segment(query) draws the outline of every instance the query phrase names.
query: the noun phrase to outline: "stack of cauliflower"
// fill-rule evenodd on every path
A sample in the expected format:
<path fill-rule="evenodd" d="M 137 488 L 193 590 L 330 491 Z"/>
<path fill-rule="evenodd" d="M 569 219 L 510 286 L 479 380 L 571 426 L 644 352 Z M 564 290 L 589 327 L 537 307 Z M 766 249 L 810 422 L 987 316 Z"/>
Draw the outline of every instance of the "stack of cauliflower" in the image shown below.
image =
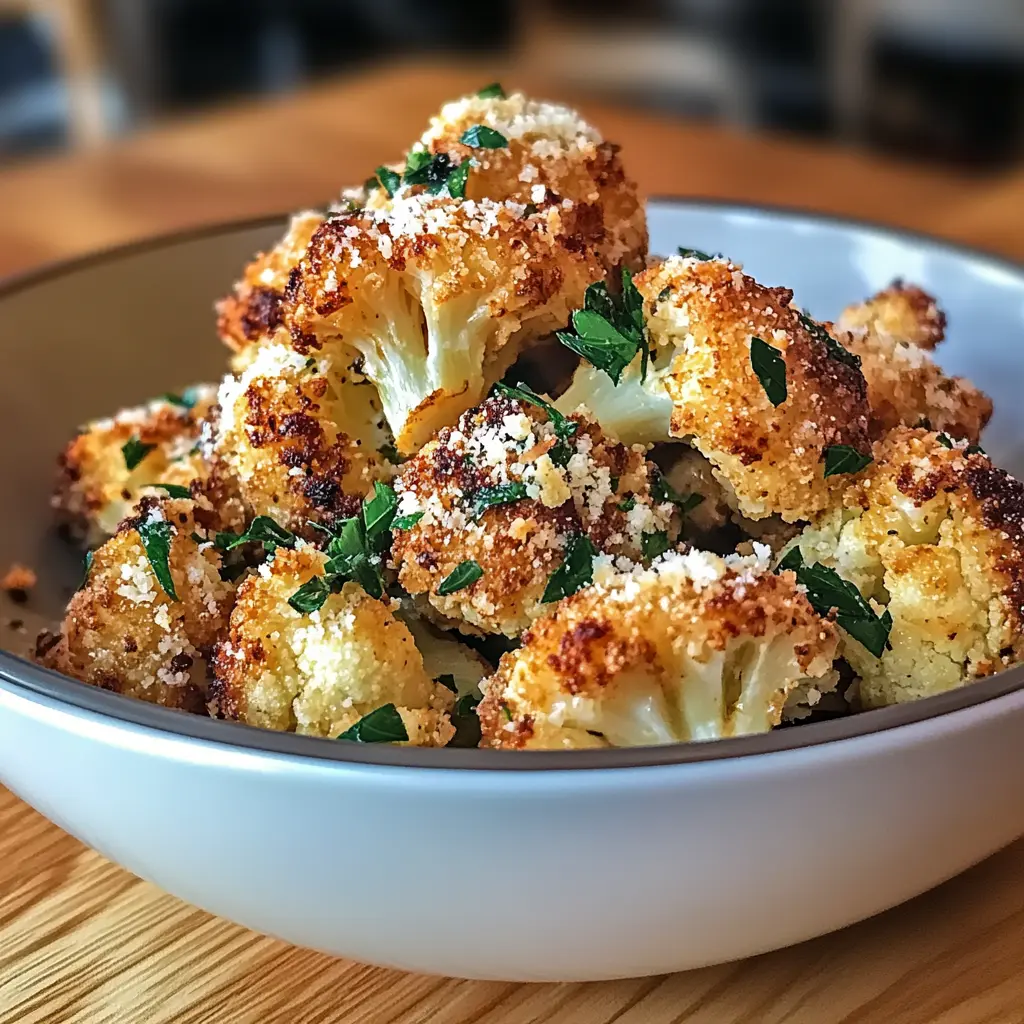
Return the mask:
<path fill-rule="evenodd" d="M 1021 659 L 1024 606 L 1024 490 L 976 446 L 992 406 L 969 382 L 946 376 L 931 358 L 945 322 L 931 297 L 901 282 L 826 324 L 804 314 L 787 288 L 762 286 L 729 260 L 688 249 L 664 260 L 648 257 L 644 209 L 613 145 L 571 110 L 489 88 L 444 107 L 399 165 L 383 166 L 326 212 L 298 214 L 275 249 L 256 257 L 218 311 L 218 333 L 234 355 L 223 383 L 158 400 L 87 426 L 63 453 L 55 505 L 72 533 L 94 550 L 59 634 L 40 647 L 43 662 L 84 682 L 148 701 L 258 726 L 350 741 L 519 748 L 626 746 L 719 738 L 768 730 L 812 715 L 898 703 L 969 683 Z"/>

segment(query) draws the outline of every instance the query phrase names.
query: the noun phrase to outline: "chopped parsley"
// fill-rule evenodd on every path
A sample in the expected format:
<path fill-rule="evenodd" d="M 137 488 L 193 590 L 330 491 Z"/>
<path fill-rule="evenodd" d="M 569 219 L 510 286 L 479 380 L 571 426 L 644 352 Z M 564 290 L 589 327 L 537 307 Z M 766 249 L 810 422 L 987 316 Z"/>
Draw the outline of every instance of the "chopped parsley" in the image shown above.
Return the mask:
<path fill-rule="evenodd" d="M 179 499 L 187 499 L 191 497 L 191 492 L 189 488 L 181 485 L 160 483 L 150 483 L 145 486 L 162 489 L 167 493 L 169 497 Z"/>
<path fill-rule="evenodd" d="M 473 519 L 479 519 L 486 510 L 490 508 L 523 500 L 528 497 L 526 486 L 520 482 L 511 482 L 504 484 L 483 487 L 471 494 L 469 499 L 473 507 Z"/>
<path fill-rule="evenodd" d="M 795 570 L 799 568 L 804 564 L 801 550 L 799 545 L 795 545 L 782 557 L 777 566 L 776 572 L 787 570 Z"/>
<path fill-rule="evenodd" d="M 466 160 L 454 168 L 449 175 L 446 182 L 448 193 L 452 198 L 461 199 L 465 197 L 466 184 L 472 164 L 472 160 Z"/>
<path fill-rule="evenodd" d="M 948 449 L 952 449 L 954 446 L 952 439 L 945 432 L 941 432 L 936 435 L 936 438 L 939 444 Z"/>
<path fill-rule="evenodd" d="M 435 678 L 435 682 L 445 687 L 453 693 L 457 694 L 458 690 L 453 674 L 448 673 L 444 673 Z"/>
<path fill-rule="evenodd" d="M 187 410 L 192 408 L 195 403 L 194 397 L 186 397 L 186 395 L 169 392 L 165 392 L 159 396 L 163 401 Z"/>
<path fill-rule="evenodd" d="M 274 552 L 277 547 L 294 548 L 297 540 L 295 534 L 281 526 L 269 516 L 261 515 L 254 518 L 247 529 L 241 535 L 228 530 L 216 534 L 215 545 L 217 549 L 226 552 L 247 543 L 262 543 L 268 555 Z"/>
<path fill-rule="evenodd" d="M 301 614 L 308 614 L 321 608 L 331 591 L 330 587 L 323 577 L 315 576 L 305 583 L 288 598 L 289 605 Z"/>
<path fill-rule="evenodd" d="M 392 702 L 381 706 L 364 716 L 352 726 L 340 735 L 337 739 L 361 743 L 388 743 L 408 741 L 409 737 L 401 716 Z"/>
<path fill-rule="evenodd" d="M 478 124 L 466 129 L 460 139 L 461 143 L 473 148 L 490 149 L 508 148 L 508 139 L 502 134 L 494 129 L 487 126 Z"/>
<path fill-rule="evenodd" d="M 855 585 L 841 577 L 836 571 L 817 562 L 809 566 L 804 564 L 800 549 L 796 545 L 780 562 L 778 568 L 794 570 L 798 582 L 806 588 L 808 600 L 819 615 L 828 616 L 835 608 L 837 622 L 851 637 L 860 642 L 875 658 L 880 658 L 885 651 L 892 626 L 892 616 L 887 609 L 881 616 L 877 615 Z"/>
<path fill-rule="evenodd" d="M 394 490 L 389 486 L 374 482 L 374 495 L 363 502 L 362 516 L 367 541 L 374 552 L 381 554 L 386 551 L 390 543 L 390 530 L 397 513 L 398 499 Z"/>
<path fill-rule="evenodd" d="M 788 394 L 785 361 L 779 350 L 759 337 L 751 336 L 750 357 L 751 365 L 762 386 L 768 399 L 775 408 L 785 402 Z"/>
<path fill-rule="evenodd" d="M 453 165 L 450 157 L 445 152 L 432 156 L 424 151 L 416 151 L 409 155 L 403 181 L 405 185 L 424 185 L 430 194 L 438 195 L 447 188 L 449 195 L 455 198 L 463 198 L 465 194 L 465 186 L 471 163 L 468 159 L 457 165 Z"/>
<path fill-rule="evenodd" d="M 467 694 L 457 700 L 451 718 L 451 722 L 455 729 L 455 733 L 448 745 L 457 748 L 475 748 L 479 746 L 481 738 L 481 730 L 480 723 L 476 710 L 481 700 L 480 696 L 476 694 Z"/>
<path fill-rule="evenodd" d="M 413 175 L 430 164 L 432 159 L 431 154 L 426 150 L 411 150 L 408 155 L 404 175 L 407 184 L 413 183 L 411 180 Z"/>
<path fill-rule="evenodd" d="M 393 198 L 400 187 L 402 182 L 402 176 L 390 168 L 382 165 L 377 168 L 375 172 L 375 179 L 386 192 L 389 198 Z"/>
<path fill-rule="evenodd" d="M 412 529 L 423 517 L 425 513 L 421 510 L 408 515 L 396 517 L 392 524 L 392 530 L 401 530 L 406 531 Z"/>
<path fill-rule="evenodd" d="M 572 455 L 571 440 L 577 432 L 578 424 L 564 415 L 526 384 L 510 385 L 499 381 L 495 386 L 495 391 L 500 395 L 526 403 L 540 409 L 546 413 L 558 440 L 548 453 L 551 460 L 558 466 L 565 467 Z"/>
<path fill-rule="evenodd" d="M 860 357 L 849 351 L 836 340 L 828 330 L 800 311 L 797 315 L 802 325 L 814 339 L 826 345 L 829 356 L 834 359 L 854 369 L 860 370 L 861 364 Z"/>
<path fill-rule="evenodd" d="M 121 448 L 126 468 L 129 472 L 134 470 L 157 445 L 153 444 L 143 443 L 138 436 L 132 436 Z"/>
<path fill-rule="evenodd" d="M 328 543 L 327 552 L 329 559 L 325 567 L 328 585 L 336 592 L 349 580 L 359 583 L 369 596 L 379 600 L 384 594 L 384 585 L 379 566 L 379 551 L 375 550 L 368 538 L 364 520 L 360 517 L 353 517 L 344 521 L 340 530 Z M 385 547 L 389 537 L 389 533 L 384 541 Z"/>
<path fill-rule="evenodd" d="M 872 455 L 863 455 L 851 446 L 840 444 L 826 447 L 824 451 L 824 477 L 842 474 L 851 474 L 859 472 L 873 462 Z"/>
<path fill-rule="evenodd" d="M 542 597 L 542 603 L 548 603 L 558 601 L 575 593 L 593 581 L 593 559 L 597 552 L 586 534 L 578 533 L 569 538 L 564 559 L 562 565 L 551 574 Z"/>
<path fill-rule="evenodd" d="M 493 82 L 480 89 L 476 94 L 479 98 L 498 98 L 502 99 L 506 98 L 506 94 L 503 88 L 499 82 Z"/>
<path fill-rule="evenodd" d="M 704 502 L 704 495 L 697 493 L 692 493 L 688 495 L 683 495 L 670 484 L 663 474 L 659 472 L 654 477 L 652 481 L 652 495 L 658 503 L 670 502 L 678 507 L 684 516 Z"/>
<path fill-rule="evenodd" d="M 439 596 L 446 596 L 472 585 L 484 575 L 483 570 L 476 561 L 470 559 L 462 562 L 447 576 L 440 582 L 436 592 Z"/>
<path fill-rule="evenodd" d="M 985 455 L 987 454 L 983 448 L 976 444 L 971 444 L 964 450 L 966 455 L 977 454 Z"/>
<path fill-rule="evenodd" d="M 555 332 L 561 343 L 606 374 L 618 385 L 622 373 L 638 354 L 642 354 L 641 380 L 645 380 L 649 351 L 643 314 L 643 300 L 628 269 L 622 268 L 622 295 L 612 295 L 603 281 L 590 284 L 585 293 L 584 307 L 572 313 L 572 329 Z"/>
<path fill-rule="evenodd" d="M 956 448 L 956 444 L 950 436 L 946 432 L 941 432 L 936 435 L 936 440 L 944 447 L 948 449 L 952 449 Z M 964 450 L 964 455 L 978 454 L 983 455 L 987 454 L 983 448 L 976 444 L 970 444 Z"/>
<path fill-rule="evenodd" d="M 691 258 L 702 261 L 708 261 L 717 258 L 710 253 L 694 248 L 678 247 L 677 251 L 679 256 L 685 259 Z"/>
<path fill-rule="evenodd" d="M 667 285 L 658 293 L 656 301 L 661 302 L 666 300 L 673 292 L 673 285 Z"/>
<path fill-rule="evenodd" d="M 653 531 L 655 532 L 641 534 L 641 548 L 644 559 L 653 560 L 668 550 L 670 546 L 667 531 Z"/>
<path fill-rule="evenodd" d="M 179 601 L 175 588 L 169 565 L 170 547 L 174 529 L 171 523 L 165 520 L 151 521 L 147 519 L 136 527 L 150 565 L 164 592 L 174 601 Z"/>
<path fill-rule="evenodd" d="M 394 465 L 402 465 L 406 460 L 399 452 L 396 446 L 393 442 L 387 442 L 378 448 L 378 452 L 385 460 Z"/>
<path fill-rule="evenodd" d="M 83 572 L 81 580 L 77 589 L 80 590 L 84 588 L 88 582 L 89 576 L 92 568 L 94 557 L 94 551 L 91 550 L 86 552 L 83 562 Z"/>
<path fill-rule="evenodd" d="M 636 498 L 634 495 L 630 495 L 618 503 L 617 507 L 620 511 L 627 512 L 631 511 L 636 506 Z"/>

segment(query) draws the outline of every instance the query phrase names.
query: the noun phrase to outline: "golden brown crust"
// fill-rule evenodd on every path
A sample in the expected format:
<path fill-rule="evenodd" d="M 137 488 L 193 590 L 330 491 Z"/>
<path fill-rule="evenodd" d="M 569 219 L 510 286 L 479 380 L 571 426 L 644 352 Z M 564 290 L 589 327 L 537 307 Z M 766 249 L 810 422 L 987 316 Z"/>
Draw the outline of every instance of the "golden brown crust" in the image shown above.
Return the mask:
<path fill-rule="evenodd" d="M 437 613 L 463 628 L 516 635 L 548 607 L 541 602 L 551 574 L 562 564 L 571 537 L 585 533 L 597 551 L 638 561 L 643 557 L 643 535 L 664 530 L 667 544 L 678 535 L 679 517 L 671 503 L 656 501 L 651 492 L 656 469 L 645 460 L 642 448 L 630 449 L 607 437 L 596 424 L 580 416 L 571 417 L 577 430 L 568 443 L 562 443 L 544 413 L 515 399 L 495 397 L 463 415 L 456 428 L 446 428 L 402 469 L 395 483 L 403 515 L 423 511 L 425 516 L 409 530 L 398 530 L 392 550 L 402 586 L 411 594 L 426 594 Z M 460 563 L 472 559 L 484 570 L 481 579 L 451 595 L 438 594 L 438 588 Z M 521 487 L 525 497 L 487 507 L 477 516 L 476 503 L 490 488 Z"/>
<path fill-rule="evenodd" d="M 838 326 L 842 343 L 860 358 L 868 387 L 872 435 L 877 438 L 899 425 L 922 426 L 976 442 L 992 414 L 992 401 L 966 379 L 946 376 L 928 353 L 944 336 L 945 318 L 931 297 L 920 289 L 897 282 L 865 303 L 845 309 Z"/>
<path fill-rule="evenodd" d="M 710 725 L 728 736 L 735 725 L 740 732 L 767 714 L 764 727 L 779 723 L 787 694 L 801 676 L 826 676 L 837 646 L 834 627 L 817 616 L 789 573 L 773 574 L 750 560 L 726 562 L 695 552 L 670 556 L 650 569 L 614 574 L 560 602 L 523 635 L 521 648 L 503 657 L 495 675 L 482 684 L 486 696 L 479 707 L 484 746 L 514 748 L 591 745 L 602 721 L 601 707 L 606 704 L 609 715 L 643 718 L 641 709 L 665 702 L 668 707 L 685 706 L 687 686 L 700 687 L 694 665 L 711 666 L 739 641 L 768 644 L 777 639 L 788 645 L 785 662 L 793 676 L 787 679 L 780 673 L 763 696 L 764 708 L 728 706 L 740 696 L 725 694 L 719 721 L 713 694 L 700 701 L 712 712 Z M 721 687 L 729 689 L 728 669 L 722 673 Z M 606 745 L 613 733 L 607 732 L 597 745 Z"/>
<path fill-rule="evenodd" d="M 687 438 L 712 462 L 718 477 L 734 491 L 740 511 L 754 520 L 776 513 L 789 522 L 807 518 L 827 506 L 835 483 L 824 477 L 824 451 L 832 445 L 846 445 L 862 453 L 869 452 L 867 386 L 855 362 L 823 329 L 790 305 L 792 294 L 788 289 L 763 287 L 728 261 L 673 258 L 639 275 L 636 282 L 648 305 L 647 325 L 657 346 L 674 354 L 663 383 L 673 400 L 672 435 Z M 755 336 L 774 348 L 785 361 L 787 397 L 774 407 L 752 366 L 751 345 Z"/>
<path fill-rule="evenodd" d="M 293 217 L 286 234 L 271 250 L 258 254 L 245 268 L 242 279 L 236 284 L 232 293 L 216 303 L 218 335 L 229 348 L 238 351 L 273 334 L 281 322 L 280 305 L 290 274 L 323 217 L 319 213 L 305 212 Z"/>
<path fill-rule="evenodd" d="M 80 681 L 132 697 L 178 709 L 201 712 L 206 698 L 205 659 L 226 628 L 234 588 L 219 578 L 220 558 L 195 518 L 196 506 L 192 501 L 145 498 L 138 504 L 137 515 L 121 524 L 116 535 L 95 551 L 85 585 L 71 598 L 58 642 L 43 654 L 42 663 Z M 147 521 L 166 522 L 172 534 L 168 562 L 177 601 L 167 594 L 156 577 L 137 529 Z"/>

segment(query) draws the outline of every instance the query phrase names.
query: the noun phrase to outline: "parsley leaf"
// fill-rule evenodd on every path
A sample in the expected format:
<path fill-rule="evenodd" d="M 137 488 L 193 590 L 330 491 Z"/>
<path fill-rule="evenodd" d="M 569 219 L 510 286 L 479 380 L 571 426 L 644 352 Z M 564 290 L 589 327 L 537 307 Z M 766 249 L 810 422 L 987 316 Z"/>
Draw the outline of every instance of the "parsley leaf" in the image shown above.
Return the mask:
<path fill-rule="evenodd" d="M 315 576 L 308 581 L 289 597 L 288 602 L 291 607 L 303 614 L 308 614 L 321 608 L 332 590 L 323 577 Z"/>
<path fill-rule="evenodd" d="M 151 483 L 144 486 L 162 489 L 167 493 L 169 497 L 179 499 L 187 499 L 191 497 L 191 493 L 189 488 L 181 485 L 160 483 Z"/>
<path fill-rule="evenodd" d="M 494 129 L 487 126 L 478 124 L 466 129 L 460 139 L 461 143 L 473 148 L 492 149 L 499 149 L 508 147 L 508 139 L 502 134 Z"/>
<path fill-rule="evenodd" d="M 269 555 L 278 547 L 295 548 L 296 536 L 290 531 L 282 527 L 269 516 L 261 515 L 254 518 L 247 529 L 241 535 L 230 531 L 224 531 L 217 534 L 215 540 L 215 547 L 219 550 L 227 552 L 246 543 L 262 543 Z"/>
<path fill-rule="evenodd" d="M 387 743 L 408 741 L 409 737 L 401 716 L 392 702 L 381 706 L 364 716 L 352 726 L 340 735 L 337 739 L 363 743 Z"/>
<path fill-rule="evenodd" d="M 851 446 L 841 444 L 826 447 L 824 451 L 824 477 L 842 474 L 852 474 L 860 471 L 870 464 L 873 460 L 871 455 L 863 455 Z"/>
<path fill-rule="evenodd" d="M 486 509 L 526 499 L 528 495 L 526 487 L 522 482 L 512 482 L 510 483 L 483 487 L 471 494 L 470 499 L 473 506 L 473 519 L 479 519 Z"/>
<path fill-rule="evenodd" d="M 419 154 L 411 154 L 403 180 L 406 185 L 424 185 L 430 194 L 438 195 L 447 187 L 449 194 L 454 198 L 464 198 L 466 180 L 472 162 L 468 160 L 458 165 L 453 165 L 450 157 L 445 153 L 440 153 L 430 157 L 425 151 L 423 155 L 429 158 L 425 163 Z"/>
<path fill-rule="evenodd" d="M 376 169 L 375 174 L 376 181 L 383 187 L 389 198 L 393 198 L 395 194 L 401 186 L 402 178 L 397 172 L 385 166 L 381 165 Z"/>
<path fill-rule="evenodd" d="M 436 593 L 440 596 L 446 596 L 472 585 L 483 576 L 483 568 L 474 560 L 464 560 L 438 585 Z"/>
<path fill-rule="evenodd" d="M 168 597 L 175 601 L 179 600 L 175 588 L 169 565 L 169 558 L 173 527 L 171 523 L 165 520 L 151 521 L 147 519 L 136 527 L 148 560 L 158 581 Z"/>
<path fill-rule="evenodd" d="M 525 383 L 521 383 L 517 385 L 509 385 L 499 381 L 494 387 L 495 391 L 500 395 L 533 405 L 546 413 L 557 436 L 564 441 L 571 439 L 577 432 L 578 424 L 566 417 Z"/>
<path fill-rule="evenodd" d="M 448 689 L 453 693 L 458 694 L 458 689 L 453 674 L 445 673 L 435 677 L 434 681 Z"/>
<path fill-rule="evenodd" d="M 383 596 L 384 584 L 375 559 L 375 552 L 371 549 L 363 519 L 359 517 L 353 517 L 344 521 L 339 532 L 332 537 L 327 548 L 329 560 L 325 568 L 332 588 L 340 588 L 347 579 L 357 581 L 370 596 L 379 599 Z M 388 534 L 385 534 L 383 543 L 386 548 Z"/>
<path fill-rule="evenodd" d="M 984 449 L 980 446 L 976 444 L 971 444 L 966 447 L 964 453 L 968 455 L 975 454 L 987 455 Z"/>
<path fill-rule="evenodd" d="M 371 549 L 381 555 L 387 548 L 390 542 L 390 529 L 397 513 L 398 499 L 396 493 L 390 486 L 375 481 L 373 497 L 365 500 L 363 505 L 362 514 L 366 538 Z"/>
<path fill-rule="evenodd" d="M 472 164 L 472 160 L 466 160 L 454 168 L 448 176 L 446 184 L 449 194 L 452 198 L 461 199 L 465 197 L 466 184 Z"/>
<path fill-rule="evenodd" d="M 948 449 L 952 449 L 954 446 L 952 440 L 945 432 L 942 432 L 937 434 L 936 438 L 939 444 Z"/>
<path fill-rule="evenodd" d="M 499 82 L 493 82 L 480 89 L 476 94 L 479 98 L 506 98 L 506 94 Z"/>
<path fill-rule="evenodd" d="M 788 395 L 785 360 L 779 350 L 759 337 L 751 336 L 750 357 L 751 365 L 772 405 L 776 408 L 784 402 Z"/>
<path fill-rule="evenodd" d="M 678 247 L 677 251 L 679 256 L 685 259 L 691 258 L 703 261 L 708 261 L 716 258 L 716 257 L 704 251 L 694 248 Z"/>
<path fill-rule="evenodd" d="M 190 409 L 194 406 L 194 401 L 184 395 L 170 392 L 165 392 L 159 396 L 163 401 L 185 409 Z"/>
<path fill-rule="evenodd" d="M 627 512 L 631 511 L 636 506 L 636 498 L 634 495 L 630 495 L 618 503 L 617 507 L 620 511 Z"/>
<path fill-rule="evenodd" d="M 653 496 L 656 502 L 660 503 L 669 502 L 676 505 L 684 515 L 696 508 L 704 501 L 704 495 L 697 493 L 692 493 L 688 495 L 684 495 L 677 491 L 668 481 L 663 474 L 659 472 L 653 478 L 651 487 Z"/>
<path fill-rule="evenodd" d="M 138 436 L 132 436 L 121 448 L 127 471 L 133 471 L 157 445 L 143 443 Z"/>
<path fill-rule="evenodd" d="M 476 694 L 467 694 L 457 700 L 454 710 L 451 716 L 451 722 L 455 729 L 455 733 L 448 745 L 457 748 L 475 748 L 479 746 L 481 738 L 481 731 L 480 722 L 476 712 L 477 707 L 482 697 Z"/>
<path fill-rule="evenodd" d="M 91 571 L 94 558 L 94 551 L 90 550 L 85 553 L 83 564 L 83 574 L 81 580 L 77 589 L 80 590 L 84 588 L 88 582 L 89 576 Z"/>
<path fill-rule="evenodd" d="M 779 562 L 776 568 L 776 572 L 787 570 L 796 570 L 803 566 L 804 562 L 801 550 L 799 545 L 794 545 L 782 558 Z"/>
<path fill-rule="evenodd" d="M 669 547 L 669 541 L 667 531 L 653 531 L 655 532 L 641 534 L 641 549 L 644 558 L 652 560 L 667 551 Z"/>
<path fill-rule="evenodd" d="M 860 369 L 861 363 L 860 357 L 849 351 L 836 340 L 828 330 L 800 311 L 798 317 L 802 325 L 814 339 L 826 345 L 830 357 L 854 369 Z"/>
<path fill-rule="evenodd" d="M 622 268 L 622 293 L 618 296 L 611 296 L 604 281 L 590 284 L 585 293 L 584 307 L 572 313 L 572 329 L 555 332 L 561 343 L 605 373 L 618 385 L 623 371 L 639 353 L 644 352 L 641 380 L 645 379 L 648 354 L 648 347 L 643 315 L 643 300 L 628 269 Z"/>
<path fill-rule="evenodd" d="M 580 533 L 569 538 L 566 548 L 566 553 L 562 565 L 551 574 L 542 597 L 542 603 L 548 603 L 558 601 L 575 593 L 583 587 L 589 585 L 593 579 L 593 559 L 597 552 L 587 535 Z"/>
<path fill-rule="evenodd" d="M 412 529 L 423 517 L 425 513 L 422 510 L 408 515 L 398 517 L 392 522 L 392 530 L 402 530 L 404 531 Z"/>
<path fill-rule="evenodd" d="M 812 565 L 786 566 L 794 569 L 798 582 L 806 588 L 808 600 L 819 615 L 826 616 L 835 607 L 837 623 L 876 657 L 881 657 L 884 652 L 892 625 L 891 615 L 887 610 L 879 617 L 860 593 L 854 584 L 844 579 L 834 570 L 817 562 Z"/>
<path fill-rule="evenodd" d="M 404 177 L 407 184 L 413 183 L 410 179 L 415 173 L 428 166 L 432 162 L 432 157 L 428 150 L 412 150 L 408 153 Z"/>
<path fill-rule="evenodd" d="M 387 442 L 378 448 L 378 452 L 385 460 L 394 465 L 402 465 L 406 460 L 399 452 L 396 446 L 393 442 Z"/>

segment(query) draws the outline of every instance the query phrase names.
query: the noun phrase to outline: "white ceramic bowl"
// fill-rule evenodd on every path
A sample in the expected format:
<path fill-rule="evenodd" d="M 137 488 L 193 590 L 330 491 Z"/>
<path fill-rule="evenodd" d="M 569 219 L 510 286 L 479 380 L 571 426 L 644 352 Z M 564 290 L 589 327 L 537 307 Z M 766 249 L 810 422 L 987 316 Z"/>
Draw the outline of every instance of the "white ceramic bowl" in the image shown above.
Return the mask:
<path fill-rule="evenodd" d="M 525 980 L 579 980 L 662 973 L 742 957 L 813 937 L 891 907 L 963 870 L 1024 832 L 1024 670 L 1016 669 L 967 688 L 910 705 L 743 739 L 649 749 L 545 753 L 376 748 L 278 734 L 182 715 L 86 687 L 0 653 L 0 779 L 59 825 L 138 875 L 203 908 L 293 942 L 369 962 L 457 976 Z M 213 337 L 209 305 L 255 248 L 272 240 L 280 224 L 267 222 L 164 240 L 88 259 L 9 284 L 0 295 L 0 339 L 7 363 L 0 384 L 4 521 L 0 560 L 29 560 L 44 575 L 30 627 L 58 610 L 79 562 L 48 533 L 46 503 L 53 455 L 77 422 L 132 401 L 218 373 L 223 362 Z M 953 370 L 968 373 L 995 398 L 997 413 L 985 444 L 1000 463 L 1021 470 L 1024 273 L 992 258 L 882 229 L 785 212 L 667 201 L 651 203 L 652 249 L 666 253 L 678 244 L 726 252 L 765 282 L 793 286 L 798 301 L 823 318 L 903 274 L 939 295 L 950 316 L 950 337 L 941 358 Z"/>

